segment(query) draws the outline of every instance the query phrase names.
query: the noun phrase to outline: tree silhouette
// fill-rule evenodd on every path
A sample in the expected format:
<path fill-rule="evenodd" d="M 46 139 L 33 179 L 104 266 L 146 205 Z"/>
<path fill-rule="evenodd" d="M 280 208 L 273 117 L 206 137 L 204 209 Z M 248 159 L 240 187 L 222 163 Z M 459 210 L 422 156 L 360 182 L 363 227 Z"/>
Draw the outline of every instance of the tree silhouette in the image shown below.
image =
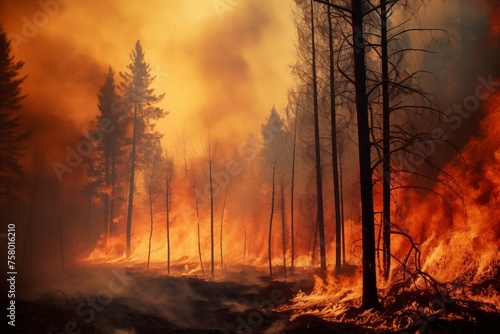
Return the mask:
<path fill-rule="evenodd" d="M 11 47 L 10 42 L 7 38 L 2 26 L 0 26 L 0 200 L 4 200 L 10 197 L 16 186 L 18 178 L 22 171 L 19 160 L 22 155 L 22 143 L 30 134 L 21 130 L 19 121 L 22 116 L 17 113 L 25 96 L 21 95 L 21 85 L 27 76 L 19 77 L 19 73 L 24 64 L 22 61 L 15 61 L 11 53 Z"/>
<path fill-rule="evenodd" d="M 155 121 L 168 115 L 164 110 L 156 106 L 163 98 L 165 94 L 155 95 L 154 90 L 151 86 L 154 79 L 151 75 L 151 70 L 149 65 L 145 60 L 144 53 L 140 41 L 136 41 L 135 49 L 131 52 L 131 63 L 127 66 L 128 72 L 119 74 L 123 80 L 121 87 L 124 100 L 132 111 L 132 135 L 130 159 L 130 168 L 129 191 L 126 228 L 126 253 L 127 259 L 130 255 L 131 249 L 131 232 L 133 208 L 133 202 L 135 187 L 135 177 L 136 169 L 140 169 L 151 160 L 154 153 L 155 143 L 162 137 L 155 129 Z"/>

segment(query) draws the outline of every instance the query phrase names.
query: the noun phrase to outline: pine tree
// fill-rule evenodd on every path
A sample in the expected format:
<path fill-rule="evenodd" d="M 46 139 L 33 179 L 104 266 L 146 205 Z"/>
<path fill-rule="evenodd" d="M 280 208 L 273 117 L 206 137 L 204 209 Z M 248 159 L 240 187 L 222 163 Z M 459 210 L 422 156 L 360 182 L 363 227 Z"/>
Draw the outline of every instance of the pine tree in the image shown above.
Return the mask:
<path fill-rule="evenodd" d="M 10 42 L 7 38 L 2 26 L 0 26 L 0 200 L 5 200 L 11 195 L 16 186 L 18 178 L 21 174 L 22 170 L 19 161 L 22 155 L 22 142 L 30 135 L 22 130 L 19 121 L 22 116 L 17 113 L 21 106 L 21 102 L 25 96 L 21 95 L 21 85 L 27 76 L 19 77 L 19 73 L 24 64 L 22 61 L 15 61 L 11 53 L 11 49 Z"/>
<path fill-rule="evenodd" d="M 103 137 L 99 146 L 100 150 L 103 154 L 104 184 L 103 198 L 104 202 L 104 221 L 103 232 L 108 235 L 111 234 L 111 224 L 114 217 L 114 203 L 116 191 L 116 171 L 117 157 L 121 155 L 121 149 L 123 145 L 123 137 L 125 133 L 125 127 L 126 121 L 121 114 L 117 112 L 116 107 L 119 97 L 116 91 L 116 87 L 114 79 L 114 71 L 110 66 L 108 72 L 105 77 L 105 81 L 98 93 L 98 97 L 99 101 L 98 106 L 100 113 L 97 118 L 97 122 L 101 130 Z"/>
<path fill-rule="evenodd" d="M 133 208 L 133 202 L 135 187 L 135 174 L 137 169 L 142 169 L 147 162 L 151 161 L 154 153 L 154 144 L 162 137 L 155 129 L 155 121 L 166 116 L 167 113 L 157 105 L 163 98 L 165 94 L 155 95 L 154 90 L 151 86 L 154 79 L 151 75 L 151 70 L 149 65 L 145 60 L 143 49 L 139 41 L 137 41 L 134 49 L 131 53 L 131 64 L 128 65 L 128 72 L 119 74 L 123 80 L 121 87 L 124 101 L 132 111 L 132 135 L 130 159 L 130 171 L 129 190 L 126 231 L 126 254 L 128 259 L 131 252 L 131 232 Z"/>

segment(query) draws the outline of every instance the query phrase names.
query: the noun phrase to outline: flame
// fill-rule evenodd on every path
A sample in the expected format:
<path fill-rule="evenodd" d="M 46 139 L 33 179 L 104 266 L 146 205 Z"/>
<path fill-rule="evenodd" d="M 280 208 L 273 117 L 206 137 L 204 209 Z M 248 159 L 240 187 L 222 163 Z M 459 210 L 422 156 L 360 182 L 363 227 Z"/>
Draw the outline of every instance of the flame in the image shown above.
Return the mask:
<path fill-rule="evenodd" d="M 477 301 L 478 309 L 489 312 L 500 312 L 500 294 L 497 287 L 492 286 L 498 281 L 500 265 L 500 120 L 500 93 L 495 93 L 484 105 L 485 115 L 480 125 L 481 136 L 473 137 L 457 157 L 446 165 L 438 179 L 445 181 L 456 180 L 462 190 L 451 188 L 440 182 L 429 192 L 425 194 L 417 190 L 400 189 L 394 194 L 401 202 L 398 209 L 405 214 L 396 223 L 406 232 L 413 237 L 421 252 L 421 270 L 429 274 L 440 283 L 441 298 L 436 301 L 444 306 L 438 316 L 447 319 L 463 319 L 466 315 L 449 312 L 442 314 L 448 301 Z M 293 310 L 293 319 L 301 315 L 312 314 L 327 320 L 351 323 L 379 330 L 400 330 L 411 325 L 418 317 L 436 315 L 436 307 L 432 305 L 434 296 L 428 295 L 422 300 L 420 293 L 425 290 L 427 282 L 418 277 L 408 291 L 415 301 L 398 302 L 391 295 L 391 288 L 398 278 L 393 265 L 392 282 L 379 282 L 381 302 L 385 310 L 394 309 L 389 316 L 378 311 L 352 312 L 352 308 L 360 306 L 362 288 L 358 273 L 353 277 L 327 277 L 324 281 L 316 276 L 314 290 L 308 295 L 300 291 L 290 305 L 283 306 L 279 310 Z M 409 243 L 394 235 L 392 251 L 400 258 L 410 251 Z M 444 196 L 440 205 L 436 200 L 436 193 Z"/>
<path fill-rule="evenodd" d="M 463 158 L 467 164 L 466 169 L 459 156 L 445 167 L 444 172 L 451 176 L 458 181 L 463 191 L 463 201 L 456 195 L 451 193 L 440 183 L 434 191 L 444 194 L 453 215 L 447 218 L 446 210 L 436 210 L 436 205 L 429 205 L 434 202 L 430 197 L 424 199 L 421 205 L 414 206 L 409 211 L 409 215 L 405 222 L 407 226 L 411 226 L 413 231 L 431 229 L 426 239 L 422 238 L 422 249 L 425 249 L 423 269 L 441 281 L 452 281 L 458 278 L 471 283 L 479 283 L 492 275 L 500 260 L 500 250 L 498 246 L 500 239 L 500 228 L 498 222 L 500 214 L 500 146 L 500 94 L 496 94 L 489 99 L 485 105 L 486 115 L 480 125 L 482 136 L 471 139 L 461 152 Z"/>

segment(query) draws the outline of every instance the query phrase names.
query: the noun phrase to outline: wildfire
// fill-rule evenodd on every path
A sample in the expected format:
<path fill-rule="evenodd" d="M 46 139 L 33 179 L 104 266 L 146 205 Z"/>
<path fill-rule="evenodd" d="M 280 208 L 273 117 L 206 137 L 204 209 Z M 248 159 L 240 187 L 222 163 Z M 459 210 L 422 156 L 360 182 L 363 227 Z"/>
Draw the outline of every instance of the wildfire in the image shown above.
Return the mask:
<path fill-rule="evenodd" d="M 463 200 L 448 193 L 447 198 L 453 216 L 447 217 L 442 212 L 426 205 L 427 212 L 418 206 L 412 210 L 413 214 L 408 218 L 408 222 L 413 226 L 423 229 L 431 220 L 427 217 L 432 217 L 432 224 L 435 228 L 427 239 L 422 241 L 422 248 L 427 250 L 423 269 L 442 281 L 451 281 L 459 279 L 473 283 L 479 283 L 494 274 L 500 260 L 500 250 L 498 246 L 500 237 L 500 226 L 497 221 L 500 216 L 500 171 L 498 167 L 500 163 L 500 94 L 496 94 L 489 99 L 485 106 L 486 114 L 481 123 L 481 136 L 472 139 L 464 148 L 461 153 L 467 164 L 466 169 L 458 157 L 445 168 L 445 172 L 455 178 L 461 186 L 463 191 Z M 446 194 L 443 184 L 436 187 L 436 192 Z M 446 221 L 451 222 L 448 227 Z"/>
<path fill-rule="evenodd" d="M 462 192 L 454 192 L 439 182 L 432 191 L 424 194 L 416 190 L 398 190 L 396 197 L 405 203 L 398 203 L 405 215 L 397 224 L 414 237 L 421 252 L 421 270 L 432 276 L 440 287 L 437 294 L 428 294 L 422 301 L 419 291 L 425 291 L 428 282 L 421 278 L 415 279 L 408 292 L 414 301 L 399 302 L 392 297 L 394 285 L 399 278 L 397 274 L 399 269 L 393 269 L 392 282 L 379 282 L 384 309 L 393 309 L 390 318 L 378 312 L 352 313 L 351 308 L 360 306 L 361 292 L 360 278 L 352 277 L 328 277 L 324 280 L 317 277 L 312 294 L 299 293 L 291 304 L 280 309 L 294 311 L 294 319 L 301 315 L 310 314 L 318 316 L 326 320 L 360 324 L 380 330 L 399 330 L 434 316 L 451 319 L 462 318 L 466 316 L 449 310 L 443 314 L 451 303 L 462 304 L 467 300 L 477 302 L 480 309 L 490 312 L 500 312 L 500 298 L 498 280 L 500 265 L 500 168 L 500 93 L 496 93 L 484 104 L 485 116 L 480 124 L 481 135 L 471 139 L 458 156 L 445 166 L 438 179 L 455 180 L 461 186 Z M 393 253 L 404 256 L 409 252 L 408 243 L 401 240 L 395 240 Z M 444 195 L 440 206 L 436 201 L 436 193 Z"/>

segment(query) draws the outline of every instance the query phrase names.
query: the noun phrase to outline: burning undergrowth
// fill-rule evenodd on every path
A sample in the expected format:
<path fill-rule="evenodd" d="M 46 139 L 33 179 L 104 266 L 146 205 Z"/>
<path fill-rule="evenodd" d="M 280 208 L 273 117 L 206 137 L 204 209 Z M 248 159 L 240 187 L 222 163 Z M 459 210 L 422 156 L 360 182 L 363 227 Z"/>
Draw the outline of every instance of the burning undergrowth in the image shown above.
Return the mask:
<path fill-rule="evenodd" d="M 399 206 L 404 215 L 393 228 L 393 237 L 397 242 L 393 257 L 397 267 L 393 270 L 389 281 L 385 282 L 379 278 L 381 307 L 377 310 L 360 310 L 362 292 L 361 279 L 329 276 L 325 279 L 316 277 L 315 286 L 311 294 L 299 292 L 289 305 L 282 306 L 280 310 L 293 312 L 292 320 L 311 322 L 305 315 L 313 315 L 329 323 L 348 323 L 362 326 L 366 331 L 383 332 L 405 331 L 423 333 L 430 328 L 445 328 L 447 333 L 493 333 L 500 323 L 500 256 L 498 225 L 499 210 L 498 195 L 500 191 L 499 158 L 500 138 L 498 134 L 500 95 L 496 94 L 485 105 L 485 116 L 481 123 L 481 135 L 471 139 L 458 156 L 447 164 L 438 180 L 452 179 L 460 184 L 461 192 L 451 191 L 445 182 L 437 182 L 435 187 L 426 193 L 416 190 L 403 189 L 396 195 L 402 202 Z"/>

